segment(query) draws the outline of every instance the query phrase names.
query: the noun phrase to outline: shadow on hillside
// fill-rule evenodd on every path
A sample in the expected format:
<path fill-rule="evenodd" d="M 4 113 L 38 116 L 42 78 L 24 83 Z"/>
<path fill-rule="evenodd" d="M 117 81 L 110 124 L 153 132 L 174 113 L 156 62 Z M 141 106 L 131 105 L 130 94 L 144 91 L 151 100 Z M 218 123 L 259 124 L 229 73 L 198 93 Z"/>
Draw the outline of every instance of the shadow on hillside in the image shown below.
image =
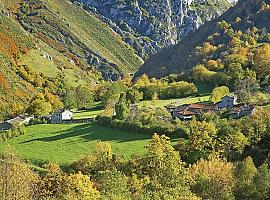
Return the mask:
<path fill-rule="evenodd" d="M 142 140 L 149 139 L 152 137 L 149 135 L 147 135 L 135 133 L 131 133 L 119 131 L 108 128 L 102 127 L 95 124 L 82 124 L 84 125 L 79 125 L 67 130 L 63 131 L 59 131 L 52 133 L 54 134 L 53 136 L 37 138 L 30 140 L 22 142 L 23 143 L 28 143 L 36 141 L 48 142 L 66 139 L 76 137 L 78 137 L 84 140 L 85 142 L 98 140 L 105 141 L 127 142 L 129 141 Z M 69 141 L 72 142 L 74 141 Z"/>

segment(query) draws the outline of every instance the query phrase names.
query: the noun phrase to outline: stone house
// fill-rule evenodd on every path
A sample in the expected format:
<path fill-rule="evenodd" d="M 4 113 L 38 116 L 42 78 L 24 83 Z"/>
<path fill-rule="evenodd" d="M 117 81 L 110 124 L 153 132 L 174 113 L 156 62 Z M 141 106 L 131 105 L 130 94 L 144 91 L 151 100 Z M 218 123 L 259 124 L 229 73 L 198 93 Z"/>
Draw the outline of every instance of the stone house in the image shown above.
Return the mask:
<path fill-rule="evenodd" d="M 73 117 L 73 112 L 72 112 L 68 110 L 59 110 L 55 112 L 54 112 L 51 117 L 51 123 L 55 124 L 60 123 L 61 123 L 66 120 L 71 120 Z"/>
<path fill-rule="evenodd" d="M 230 109 L 234 108 L 237 104 L 237 97 L 233 96 L 226 96 L 222 98 L 222 101 L 214 105 L 216 106 L 220 109 L 226 109 L 224 108 Z"/>
<path fill-rule="evenodd" d="M 0 131 L 3 131 L 11 129 L 13 126 L 13 125 L 8 122 L 4 122 L 0 123 Z"/>

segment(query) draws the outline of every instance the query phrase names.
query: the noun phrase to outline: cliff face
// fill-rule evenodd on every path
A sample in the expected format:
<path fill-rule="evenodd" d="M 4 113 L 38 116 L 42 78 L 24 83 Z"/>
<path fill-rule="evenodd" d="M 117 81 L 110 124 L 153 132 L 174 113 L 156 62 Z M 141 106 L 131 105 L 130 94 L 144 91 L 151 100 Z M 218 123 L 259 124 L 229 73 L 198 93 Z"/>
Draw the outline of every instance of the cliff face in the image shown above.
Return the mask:
<path fill-rule="evenodd" d="M 132 46 L 142 58 L 147 58 L 149 54 L 155 53 L 160 49 L 178 43 L 187 33 L 196 29 L 206 21 L 208 21 L 220 15 L 228 9 L 233 4 L 227 0 L 120 0 L 77 0 L 78 2 L 83 3 L 84 8 L 99 15 L 103 21 L 107 22 L 110 26 L 113 29 L 124 38 L 126 42 Z"/>

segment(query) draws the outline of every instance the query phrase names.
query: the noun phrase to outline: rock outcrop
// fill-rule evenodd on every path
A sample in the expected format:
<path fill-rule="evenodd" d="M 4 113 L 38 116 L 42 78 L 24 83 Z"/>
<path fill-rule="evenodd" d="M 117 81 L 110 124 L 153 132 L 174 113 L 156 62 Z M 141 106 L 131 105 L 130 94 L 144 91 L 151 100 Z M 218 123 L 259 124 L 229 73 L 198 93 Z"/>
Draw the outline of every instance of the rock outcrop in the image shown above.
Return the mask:
<path fill-rule="evenodd" d="M 155 53 L 162 48 L 176 44 L 191 31 L 195 30 L 206 21 L 208 21 L 220 15 L 228 9 L 233 4 L 227 0 L 146 0 L 87 0 L 77 0 L 78 2 L 83 3 L 84 8 L 99 15 L 101 19 L 107 23 L 112 29 L 123 37 L 125 41 L 135 49 L 142 58 L 147 58 L 150 54 Z"/>

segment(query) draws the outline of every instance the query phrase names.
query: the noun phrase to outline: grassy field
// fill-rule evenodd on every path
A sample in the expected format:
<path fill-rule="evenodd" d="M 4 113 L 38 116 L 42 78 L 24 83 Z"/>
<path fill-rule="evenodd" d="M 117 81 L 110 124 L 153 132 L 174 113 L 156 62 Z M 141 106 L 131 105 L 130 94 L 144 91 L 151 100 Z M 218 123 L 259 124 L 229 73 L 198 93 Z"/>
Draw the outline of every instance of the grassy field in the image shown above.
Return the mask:
<path fill-rule="evenodd" d="M 81 119 L 90 118 L 94 118 L 98 115 L 99 115 L 104 111 L 102 110 L 95 110 L 93 111 L 78 111 L 74 113 L 74 117 L 72 118 L 77 119 Z"/>
<path fill-rule="evenodd" d="M 193 97 L 177 99 L 162 100 L 150 101 L 143 101 L 139 103 L 139 106 L 143 106 L 143 105 L 147 106 L 152 105 L 158 107 L 163 107 L 169 104 L 178 104 L 176 105 L 184 104 L 188 104 L 202 102 L 208 102 L 210 96 L 208 95 L 204 96 L 198 97 Z"/>
<path fill-rule="evenodd" d="M 141 155 L 147 152 L 145 147 L 149 142 L 151 138 L 150 135 L 125 132 L 99 126 L 99 125 L 93 123 L 91 124 L 74 124 L 70 125 L 58 124 L 51 124 L 37 125 L 26 127 L 26 134 L 22 136 L 12 139 L 6 142 L 0 142 L 0 153 L 4 151 L 5 146 L 9 145 L 13 147 L 17 153 L 25 159 L 35 164 L 46 162 L 57 162 L 63 165 L 70 163 L 85 155 L 91 154 L 93 152 L 96 142 L 101 141 L 107 142 L 111 144 L 113 149 L 113 152 L 126 158 L 129 158 L 133 155 Z M 182 104 L 208 101 L 209 96 L 205 96 L 201 97 L 197 97 L 181 99 L 162 100 L 158 100 L 153 103 L 152 101 L 145 101 L 140 103 L 140 106 L 145 105 L 152 105 L 161 107 L 171 103 L 180 103 Z M 104 111 L 102 110 L 95 110 L 93 111 L 78 111 L 74 113 L 74 118 L 77 119 L 90 118 L 98 115 Z M 176 139 L 173 143 L 176 143 Z"/>
<path fill-rule="evenodd" d="M 150 140 L 151 136 L 147 135 L 118 131 L 96 125 L 97 124 L 92 124 L 54 125 L 48 124 L 46 125 L 37 125 L 26 127 L 26 134 L 22 136 L 12 139 L 6 142 L 0 142 L 0 152 L 3 152 L 4 148 L 8 145 L 12 146 L 19 155 L 33 163 L 49 162 L 57 162 L 63 165 L 79 159 L 82 155 L 87 155 L 93 152 L 96 142 L 101 141 L 107 142 L 111 144 L 113 149 L 113 152 L 126 158 L 128 158 L 134 155 L 143 155 L 146 151 L 145 147 Z"/>

